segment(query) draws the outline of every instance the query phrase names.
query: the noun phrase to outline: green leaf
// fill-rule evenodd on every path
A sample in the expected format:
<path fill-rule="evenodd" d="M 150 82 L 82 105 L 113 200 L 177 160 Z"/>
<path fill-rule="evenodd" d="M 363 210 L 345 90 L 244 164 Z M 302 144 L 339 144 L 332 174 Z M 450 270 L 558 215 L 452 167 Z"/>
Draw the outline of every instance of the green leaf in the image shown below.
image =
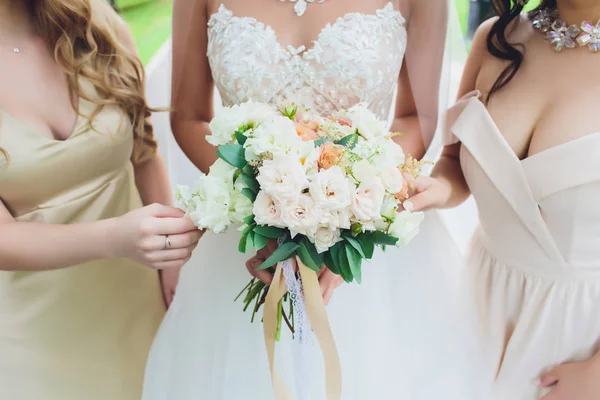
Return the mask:
<path fill-rule="evenodd" d="M 254 226 L 253 224 L 252 224 L 245 227 L 242 232 L 242 235 L 247 235 L 253 230 Z"/>
<path fill-rule="evenodd" d="M 247 139 L 246 135 L 242 131 L 238 130 L 235 132 L 235 136 L 239 144 L 243 146 L 245 143 Z"/>
<path fill-rule="evenodd" d="M 231 165 L 239 169 L 243 169 L 247 164 L 245 157 L 245 150 L 243 146 L 239 144 L 227 144 L 219 146 L 219 147 L 216 153 L 218 157 L 222 159 Z"/>
<path fill-rule="evenodd" d="M 244 188 L 241 190 L 241 194 L 248 198 L 253 204 L 255 200 L 257 195 L 257 194 L 248 188 Z"/>
<path fill-rule="evenodd" d="M 375 245 L 370 235 L 361 234 L 356 238 L 359 242 L 363 251 L 364 255 L 366 259 L 370 259 L 373 257 L 374 253 Z"/>
<path fill-rule="evenodd" d="M 346 256 L 349 264 L 350 269 L 354 278 L 359 285 L 362 281 L 362 274 L 361 267 L 363 258 L 355 248 L 351 244 L 346 244 L 345 249 Z"/>
<path fill-rule="evenodd" d="M 319 272 L 322 264 L 323 258 L 317 254 L 312 245 L 308 239 L 304 238 L 299 243 L 298 251 L 298 255 L 303 263 L 309 268 L 315 272 Z M 312 257 L 316 255 L 318 259 Z M 312 246 L 312 250 L 308 249 Z"/>
<path fill-rule="evenodd" d="M 239 242 L 238 247 L 238 251 L 241 253 L 245 253 L 246 251 L 246 246 L 248 235 L 242 235 Z"/>
<path fill-rule="evenodd" d="M 338 254 L 339 260 L 339 264 L 342 278 L 348 283 L 351 283 L 353 280 L 352 270 L 351 270 L 345 248 L 345 245 L 342 241 L 342 246 Z"/>
<path fill-rule="evenodd" d="M 252 250 L 255 246 L 255 236 L 254 232 L 250 232 L 248 235 L 246 243 L 246 247 L 245 252 L 248 252 Z"/>
<path fill-rule="evenodd" d="M 331 270 L 334 274 L 339 275 L 341 274 L 338 263 L 333 261 L 334 259 L 332 252 L 332 249 L 331 249 L 325 253 L 324 254 L 324 263 L 330 271 Z M 335 255 L 337 260 L 337 252 Z"/>
<path fill-rule="evenodd" d="M 313 142 L 315 148 L 318 147 L 327 142 L 331 142 L 333 141 L 329 138 L 325 137 L 326 138 L 322 138 Z"/>
<path fill-rule="evenodd" d="M 269 238 L 254 232 L 254 245 L 257 251 L 263 249 L 267 244 L 269 240 Z"/>
<path fill-rule="evenodd" d="M 310 242 L 309 238 L 304 237 L 303 240 L 312 258 L 318 266 L 322 266 L 323 264 L 323 254 L 318 252 L 314 244 Z"/>
<path fill-rule="evenodd" d="M 244 174 L 250 176 L 255 177 L 256 173 L 253 167 L 249 164 L 245 165 L 242 170 Z"/>
<path fill-rule="evenodd" d="M 349 235 L 343 235 L 343 238 L 362 256 L 360 257 L 366 258 L 366 256 L 362 248 L 362 246 L 360 242 L 355 238 Z"/>
<path fill-rule="evenodd" d="M 276 227 L 263 225 L 259 225 L 254 228 L 254 232 L 271 239 L 278 239 L 283 236 L 284 232 L 282 229 Z"/>
<path fill-rule="evenodd" d="M 354 148 L 358 141 L 359 135 L 355 133 L 348 135 L 341 139 L 335 142 L 337 144 L 342 145 L 350 149 Z"/>
<path fill-rule="evenodd" d="M 262 270 L 267 269 L 282 261 L 287 259 L 291 257 L 295 253 L 298 248 L 298 244 L 294 242 L 286 242 L 278 247 L 269 258 L 262 263 L 256 270 Z"/>
<path fill-rule="evenodd" d="M 384 233 L 380 231 L 376 231 L 371 233 L 373 243 L 377 244 L 378 245 L 395 245 L 398 241 L 398 239 L 394 237 Z"/>
<path fill-rule="evenodd" d="M 247 225 L 251 225 L 255 223 L 255 219 L 254 215 L 249 215 L 243 219 L 243 222 L 247 224 Z"/>
<path fill-rule="evenodd" d="M 257 181 L 254 177 L 249 176 L 245 174 L 241 174 L 240 176 L 239 174 L 238 180 L 242 181 L 247 188 L 251 190 L 255 193 L 258 194 L 258 193 L 260 189 L 259 185 Z"/>

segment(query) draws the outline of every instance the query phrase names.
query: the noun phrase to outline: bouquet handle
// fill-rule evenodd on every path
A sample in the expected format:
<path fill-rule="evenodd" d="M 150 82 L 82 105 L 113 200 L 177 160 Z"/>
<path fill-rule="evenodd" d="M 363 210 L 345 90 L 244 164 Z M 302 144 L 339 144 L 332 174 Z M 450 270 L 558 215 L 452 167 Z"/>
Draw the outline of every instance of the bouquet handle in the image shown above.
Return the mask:
<path fill-rule="evenodd" d="M 341 366 L 337 349 L 326 312 L 319 286 L 317 274 L 302 263 L 300 258 L 296 256 L 298 266 L 302 281 L 307 314 L 316 338 L 319 343 L 324 357 L 327 400 L 339 400 L 341 396 L 342 385 Z M 283 277 L 282 264 L 278 263 L 272 283 L 266 298 L 263 319 L 264 336 L 270 367 L 273 387 L 276 400 L 292 400 L 291 396 L 275 369 L 274 359 L 276 339 L 278 303 L 287 292 L 287 286 Z"/>

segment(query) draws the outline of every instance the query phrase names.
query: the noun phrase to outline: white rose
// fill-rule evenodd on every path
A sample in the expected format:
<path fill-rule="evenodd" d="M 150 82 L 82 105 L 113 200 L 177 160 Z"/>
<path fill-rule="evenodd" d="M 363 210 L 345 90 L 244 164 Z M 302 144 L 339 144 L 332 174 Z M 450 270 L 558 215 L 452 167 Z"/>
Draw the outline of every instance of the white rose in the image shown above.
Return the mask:
<path fill-rule="evenodd" d="M 351 203 L 351 191 L 354 187 L 354 184 L 350 182 L 345 173 L 339 166 L 334 166 L 326 170 L 322 170 L 313 176 L 310 186 L 310 192 L 317 202 L 319 207 L 332 210 L 338 210 L 348 207 Z"/>
<path fill-rule="evenodd" d="M 369 181 L 373 179 L 373 177 L 377 176 L 377 170 L 374 165 L 371 164 L 366 158 L 355 163 L 352 167 L 352 175 L 358 182 Z"/>
<path fill-rule="evenodd" d="M 424 218 L 424 213 L 420 212 L 415 213 L 411 213 L 407 211 L 404 211 L 396 214 L 394 222 L 389 226 L 388 234 L 398 239 L 396 246 L 401 247 L 407 245 L 419 232 L 420 225 Z"/>
<path fill-rule="evenodd" d="M 267 119 L 279 114 L 273 107 L 263 103 L 247 102 L 242 104 L 220 109 L 209 125 L 211 134 L 205 138 L 211 145 L 218 146 L 236 141 L 235 132 L 240 128 L 244 126 L 249 127 L 255 126 Z"/>
<path fill-rule="evenodd" d="M 327 251 L 334 245 L 339 241 L 341 233 L 339 229 L 330 229 L 327 227 L 319 227 L 314 236 L 314 241 L 315 247 L 318 253 L 322 253 Z"/>
<path fill-rule="evenodd" d="M 367 223 L 369 221 L 374 221 L 380 219 L 380 213 L 385 193 L 385 190 L 379 178 L 375 177 L 371 177 L 371 179 L 362 181 L 354 193 L 352 201 L 352 211 L 357 220 Z"/>
<path fill-rule="evenodd" d="M 216 233 L 220 233 L 226 230 L 231 223 L 229 213 L 231 202 L 231 197 L 230 190 L 227 184 L 218 178 L 210 176 L 202 176 L 199 181 L 192 197 L 189 212 L 189 216 L 194 222 L 196 226 L 202 229 L 206 228 Z"/>
<path fill-rule="evenodd" d="M 278 116 L 265 121 L 257 127 L 245 143 L 246 157 L 249 161 L 257 160 L 261 154 L 274 154 L 279 153 L 291 155 L 300 160 L 306 157 L 312 150 L 314 146 L 311 142 L 303 142 L 296 132 L 295 123 L 288 118 L 283 116 Z"/>
<path fill-rule="evenodd" d="M 354 106 L 348 110 L 347 115 L 352 122 L 352 126 L 353 130 L 358 132 L 360 135 L 366 139 L 370 139 L 389 135 L 389 131 L 387 130 L 385 122 L 378 119 L 376 115 L 363 104 L 362 103 Z"/>
<path fill-rule="evenodd" d="M 255 217 L 255 222 L 260 225 L 283 227 L 281 219 L 281 205 L 276 201 L 263 190 L 260 190 L 254 203 L 252 210 Z"/>
<path fill-rule="evenodd" d="M 339 228 L 342 229 L 351 229 L 351 220 L 353 216 L 351 209 L 351 207 L 347 207 L 339 210 L 324 210 L 322 211 L 320 224 L 327 227 L 332 230 Z"/>
<path fill-rule="evenodd" d="M 299 234 L 301 234 L 313 238 L 321 219 L 321 210 L 317 207 L 313 198 L 308 194 L 302 194 L 295 203 L 293 200 L 283 204 L 282 211 L 281 220 L 284 226 L 290 230 L 292 238 Z"/>
<path fill-rule="evenodd" d="M 390 193 L 395 194 L 401 191 L 404 183 L 404 178 L 401 171 L 395 166 L 390 165 L 383 167 L 380 173 L 380 177 L 386 191 Z"/>
<path fill-rule="evenodd" d="M 303 190 L 307 188 L 309 183 L 302 166 L 298 160 L 292 156 L 281 154 L 275 154 L 273 160 L 265 160 L 259 169 L 257 179 L 260 185 L 261 189 L 278 201 L 291 200 L 295 201 Z"/>

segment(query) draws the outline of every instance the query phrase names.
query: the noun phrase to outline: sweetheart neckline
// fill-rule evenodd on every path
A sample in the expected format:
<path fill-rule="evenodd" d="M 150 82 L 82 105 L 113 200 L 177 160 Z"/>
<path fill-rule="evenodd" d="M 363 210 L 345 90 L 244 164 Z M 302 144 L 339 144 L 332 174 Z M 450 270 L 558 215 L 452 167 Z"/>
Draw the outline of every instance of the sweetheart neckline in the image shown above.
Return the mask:
<path fill-rule="evenodd" d="M 290 56 L 297 56 L 301 54 L 303 58 L 308 56 L 319 48 L 319 43 L 322 39 L 322 36 L 327 29 L 334 28 L 345 21 L 349 18 L 357 16 L 365 18 L 369 17 L 379 19 L 384 18 L 380 14 L 387 11 L 393 12 L 400 20 L 402 27 L 406 29 L 405 24 L 406 20 L 400 10 L 396 9 L 390 0 L 384 7 L 377 9 L 372 13 L 350 12 L 336 18 L 334 22 L 330 22 L 320 29 L 317 35 L 316 39 L 312 40 L 309 45 L 302 45 L 297 47 L 290 44 L 285 45 L 279 40 L 279 36 L 276 30 L 269 24 L 264 23 L 254 17 L 239 16 L 234 15 L 233 11 L 227 8 L 222 2 L 217 11 L 213 12 L 210 16 L 207 24 L 210 29 L 214 21 L 220 13 L 227 12 L 229 20 L 234 19 L 250 22 L 254 28 L 259 29 L 265 32 L 270 32 L 274 37 L 278 48 Z"/>

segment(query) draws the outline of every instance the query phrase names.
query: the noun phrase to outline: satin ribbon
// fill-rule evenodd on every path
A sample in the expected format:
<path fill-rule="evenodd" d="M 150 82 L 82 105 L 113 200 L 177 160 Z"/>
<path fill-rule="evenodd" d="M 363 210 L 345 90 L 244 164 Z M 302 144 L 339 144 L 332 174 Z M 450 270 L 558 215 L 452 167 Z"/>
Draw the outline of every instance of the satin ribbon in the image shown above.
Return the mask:
<path fill-rule="evenodd" d="M 337 349 L 328 319 L 322 297 L 316 272 L 305 266 L 297 256 L 296 259 L 302 281 L 307 314 L 314 333 L 320 345 L 324 357 L 327 400 L 340 400 L 342 387 L 341 366 Z M 284 279 L 281 263 L 279 263 L 265 301 L 263 320 L 264 337 L 269 361 L 275 400 L 292 400 L 291 395 L 275 369 L 274 360 L 276 340 L 278 303 L 287 292 L 287 286 Z"/>

